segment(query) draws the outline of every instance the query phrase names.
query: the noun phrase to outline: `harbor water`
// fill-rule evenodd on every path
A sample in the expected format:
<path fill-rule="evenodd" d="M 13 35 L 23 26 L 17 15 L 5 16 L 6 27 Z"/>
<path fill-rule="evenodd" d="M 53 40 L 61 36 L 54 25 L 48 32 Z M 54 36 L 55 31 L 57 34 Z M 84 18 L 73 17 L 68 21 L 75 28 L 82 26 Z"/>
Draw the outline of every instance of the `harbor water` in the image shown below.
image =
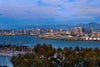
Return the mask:
<path fill-rule="evenodd" d="M 77 46 L 85 48 L 87 47 L 88 48 L 93 48 L 97 47 L 100 48 L 100 41 L 72 41 L 58 40 L 53 40 L 41 39 L 37 39 L 33 37 L 37 37 L 40 35 L 1 35 L 0 38 L 0 44 L 6 43 L 4 44 L 10 44 L 14 45 L 19 44 L 31 47 L 33 47 L 37 44 L 40 43 L 41 44 L 45 43 L 49 44 L 53 44 L 51 45 L 55 48 L 62 47 L 60 48 L 69 47 L 75 48 Z M 0 66 L 7 65 L 9 67 L 13 67 L 11 61 L 10 63 L 11 57 L 4 56 L 0 56 Z"/>

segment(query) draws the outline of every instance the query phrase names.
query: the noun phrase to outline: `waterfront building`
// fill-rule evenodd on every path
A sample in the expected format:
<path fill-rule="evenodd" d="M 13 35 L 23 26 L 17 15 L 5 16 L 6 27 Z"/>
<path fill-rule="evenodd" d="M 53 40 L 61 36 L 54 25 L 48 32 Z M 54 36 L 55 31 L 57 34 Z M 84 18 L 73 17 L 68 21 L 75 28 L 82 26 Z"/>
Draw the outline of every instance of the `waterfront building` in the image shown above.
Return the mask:
<path fill-rule="evenodd" d="M 45 37 L 54 37 L 54 34 L 52 33 L 47 33 L 46 32 Z"/>
<path fill-rule="evenodd" d="M 100 37 L 100 32 L 92 32 L 91 37 Z"/>
<path fill-rule="evenodd" d="M 100 36 L 100 35 L 99 31 L 96 35 L 96 36 Z"/>
<path fill-rule="evenodd" d="M 96 35 L 95 34 L 91 34 L 91 37 L 95 37 Z"/>
<path fill-rule="evenodd" d="M 94 32 L 91 34 L 97 37 L 99 37 L 100 36 L 100 32 Z"/>

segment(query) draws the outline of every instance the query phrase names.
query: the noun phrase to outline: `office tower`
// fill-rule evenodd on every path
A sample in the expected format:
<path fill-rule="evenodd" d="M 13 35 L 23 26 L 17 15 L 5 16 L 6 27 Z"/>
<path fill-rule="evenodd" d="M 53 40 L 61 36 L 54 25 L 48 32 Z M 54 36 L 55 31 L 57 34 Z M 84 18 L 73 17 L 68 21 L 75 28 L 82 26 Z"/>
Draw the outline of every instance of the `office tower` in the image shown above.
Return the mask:
<path fill-rule="evenodd" d="M 33 27 L 32 29 L 32 33 L 34 31 Z"/>
<path fill-rule="evenodd" d="M 66 34 L 71 34 L 71 33 L 68 28 L 66 31 Z"/>
<path fill-rule="evenodd" d="M 93 28 L 91 28 L 91 35 L 93 32 Z"/>
<path fill-rule="evenodd" d="M 26 30 L 24 28 L 24 34 L 26 34 Z"/>
<path fill-rule="evenodd" d="M 71 32 L 73 32 L 73 28 L 71 28 Z"/>
<path fill-rule="evenodd" d="M 52 28 L 50 32 L 53 33 L 53 29 Z"/>
<path fill-rule="evenodd" d="M 51 32 L 51 28 L 50 26 L 48 31 Z"/>
<path fill-rule="evenodd" d="M 81 34 L 82 34 L 82 27 L 78 27 L 78 33 Z"/>
<path fill-rule="evenodd" d="M 27 32 L 30 30 L 26 29 L 26 33 Z"/>
<path fill-rule="evenodd" d="M 60 29 L 60 32 L 62 32 L 62 29 Z"/>
<path fill-rule="evenodd" d="M 85 33 L 86 33 L 86 29 L 84 28 L 82 28 L 82 32 Z"/>
<path fill-rule="evenodd" d="M 12 30 L 11 35 L 15 35 L 14 30 Z"/>
<path fill-rule="evenodd" d="M 39 34 L 40 34 L 40 28 L 36 28 L 36 33 Z"/>
<path fill-rule="evenodd" d="M 74 27 L 74 34 L 77 34 L 77 27 Z"/>

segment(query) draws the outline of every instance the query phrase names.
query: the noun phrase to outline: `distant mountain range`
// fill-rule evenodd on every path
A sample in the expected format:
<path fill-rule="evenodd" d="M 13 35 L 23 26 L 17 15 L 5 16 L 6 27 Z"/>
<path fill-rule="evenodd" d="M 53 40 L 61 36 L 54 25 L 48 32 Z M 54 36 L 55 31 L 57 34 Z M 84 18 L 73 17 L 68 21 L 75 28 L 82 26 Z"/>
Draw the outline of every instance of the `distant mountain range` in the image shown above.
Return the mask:
<path fill-rule="evenodd" d="M 82 26 L 84 28 L 89 29 L 93 28 L 95 30 L 100 30 L 100 24 L 93 22 L 90 23 L 81 25 L 79 26 Z"/>
<path fill-rule="evenodd" d="M 1 29 L 31 29 L 34 28 L 34 29 L 39 27 L 40 28 L 49 28 L 50 27 L 54 29 L 61 29 L 59 28 L 65 29 L 69 29 L 73 27 L 77 27 L 80 26 L 84 28 L 89 29 L 93 28 L 95 30 L 100 30 L 100 24 L 93 22 L 85 24 L 78 24 L 74 26 L 66 25 L 68 24 L 64 25 L 62 24 L 52 25 L 54 24 L 50 25 L 32 25 L 18 26 L 12 26 L 12 28 L 10 26 L 4 27 L 5 26 L 0 26 Z"/>
<path fill-rule="evenodd" d="M 57 24 L 59 25 L 27 25 L 22 27 L 16 28 L 19 29 L 30 29 L 35 28 L 33 29 L 38 28 L 47 28 L 51 27 L 53 29 L 61 29 L 59 28 L 66 29 L 71 28 L 71 26 L 69 25 L 63 25 Z"/>
<path fill-rule="evenodd" d="M 34 29 L 38 27 L 41 28 L 49 28 L 50 27 L 54 29 L 61 29 L 59 28 L 65 29 L 69 29 L 73 27 L 79 27 L 80 26 L 84 28 L 89 29 L 93 28 L 95 30 L 100 30 L 100 24 L 93 22 L 86 24 L 80 24 L 73 26 L 71 26 L 66 24 L 66 25 L 61 24 L 55 25 L 28 25 L 17 28 L 15 29 L 29 29 L 34 28 Z"/>

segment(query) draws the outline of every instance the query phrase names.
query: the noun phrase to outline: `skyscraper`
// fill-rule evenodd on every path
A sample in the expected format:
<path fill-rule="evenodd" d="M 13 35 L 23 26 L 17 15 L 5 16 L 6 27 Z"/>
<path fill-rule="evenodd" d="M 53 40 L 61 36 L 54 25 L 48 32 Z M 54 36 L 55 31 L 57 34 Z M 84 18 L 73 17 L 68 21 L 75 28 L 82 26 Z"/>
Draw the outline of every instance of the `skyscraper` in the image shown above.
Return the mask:
<path fill-rule="evenodd" d="M 62 32 L 62 29 L 60 29 L 60 32 Z"/>
<path fill-rule="evenodd" d="M 74 34 L 77 34 L 77 27 L 74 27 Z"/>
<path fill-rule="evenodd" d="M 40 34 L 40 28 L 36 28 L 36 34 Z"/>
<path fill-rule="evenodd" d="M 15 35 L 14 30 L 12 30 L 11 33 L 11 35 Z"/>
<path fill-rule="evenodd" d="M 26 34 L 26 30 L 24 28 L 24 34 Z"/>
<path fill-rule="evenodd" d="M 82 32 L 82 27 L 78 27 L 78 32 L 81 36 Z"/>
<path fill-rule="evenodd" d="M 53 33 L 53 29 L 52 28 L 50 32 Z"/>
<path fill-rule="evenodd" d="M 51 27 L 49 27 L 49 32 L 51 32 Z"/>
<path fill-rule="evenodd" d="M 93 32 L 93 28 L 91 28 L 91 35 Z"/>
<path fill-rule="evenodd" d="M 73 28 L 71 28 L 71 33 L 73 33 Z"/>
<path fill-rule="evenodd" d="M 32 29 L 32 33 L 34 31 L 33 27 Z"/>

